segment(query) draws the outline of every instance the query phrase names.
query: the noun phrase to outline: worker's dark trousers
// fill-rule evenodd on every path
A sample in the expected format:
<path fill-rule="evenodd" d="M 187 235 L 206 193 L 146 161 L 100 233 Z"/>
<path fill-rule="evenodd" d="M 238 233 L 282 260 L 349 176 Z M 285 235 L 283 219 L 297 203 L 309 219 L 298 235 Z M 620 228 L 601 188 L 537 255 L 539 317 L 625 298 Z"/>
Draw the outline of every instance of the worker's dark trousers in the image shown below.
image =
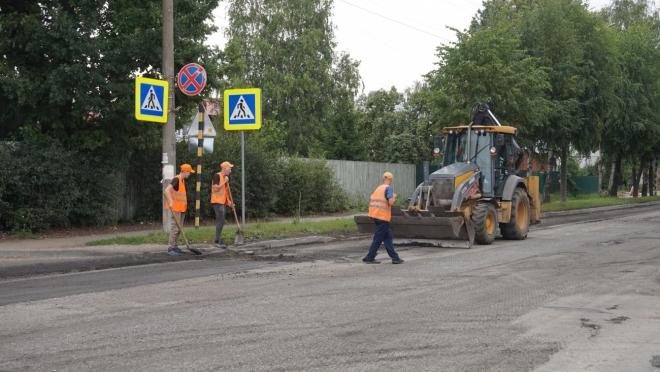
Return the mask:
<path fill-rule="evenodd" d="M 226 209 L 224 204 L 212 204 L 216 217 L 216 233 L 215 242 L 220 244 L 221 240 L 221 235 L 223 228 L 225 220 L 225 213 Z"/>
<path fill-rule="evenodd" d="M 372 243 L 368 253 L 366 257 L 366 261 L 373 261 L 379 248 L 382 242 L 384 244 L 387 252 L 390 258 L 394 261 L 398 261 L 400 256 L 395 252 L 393 244 L 393 237 L 389 222 L 377 219 L 374 219 L 376 225 L 376 229 Z"/>

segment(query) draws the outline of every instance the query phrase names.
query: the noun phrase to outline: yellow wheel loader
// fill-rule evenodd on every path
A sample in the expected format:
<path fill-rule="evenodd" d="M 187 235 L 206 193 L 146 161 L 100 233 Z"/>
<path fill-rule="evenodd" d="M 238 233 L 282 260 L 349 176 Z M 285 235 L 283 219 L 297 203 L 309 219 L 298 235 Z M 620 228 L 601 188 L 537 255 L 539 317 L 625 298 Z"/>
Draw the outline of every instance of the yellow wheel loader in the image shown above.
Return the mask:
<path fill-rule="evenodd" d="M 518 129 L 501 125 L 486 104 L 477 104 L 473 111 L 472 119 L 469 125 L 445 128 L 443 167 L 429 175 L 425 170 L 425 181 L 414 190 L 407 208 L 392 207 L 391 227 L 395 244 L 417 244 L 469 248 L 476 242 L 480 244 L 492 244 L 499 231 L 504 239 L 522 240 L 526 238 L 531 224 L 540 222 L 539 178 L 535 176 L 520 177 L 515 173 L 523 159 L 523 153 L 514 139 Z M 372 233 L 376 230 L 373 220 L 367 216 L 355 216 L 355 221 L 361 233 Z M 442 145 L 436 141 L 435 154 L 440 155 Z"/>

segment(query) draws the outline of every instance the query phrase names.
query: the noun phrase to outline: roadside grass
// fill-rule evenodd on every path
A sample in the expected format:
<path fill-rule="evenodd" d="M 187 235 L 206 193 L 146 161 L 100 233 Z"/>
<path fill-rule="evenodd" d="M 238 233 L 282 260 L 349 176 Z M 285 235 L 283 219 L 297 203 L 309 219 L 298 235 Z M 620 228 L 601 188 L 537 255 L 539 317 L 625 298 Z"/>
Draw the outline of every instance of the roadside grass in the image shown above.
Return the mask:
<path fill-rule="evenodd" d="M 243 229 L 246 243 L 253 240 L 262 240 L 286 238 L 309 235 L 328 235 L 357 232 L 357 227 L 352 218 L 340 218 L 332 220 L 312 221 L 301 222 L 300 219 L 295 219 L 291 222 L 257 222 L 246 225 Z M 660 196 L 631 198 L 598 198 L 597 194 L 589 195 L 581 195 L 569 198 L 565 203 L 558 202 L 559 196 L 553 193 L 550 203 L 541 204 L 541 212 L 548 212 L 591 208 L 616 205 L 656 201 L 660 201 Z M 121 245 L 158 244 L 168 244 L 169 233 L 152 233 L 145 236 L 121 237 L 91 241 L 85 244 L 89 246 L 108 245 L 117 244 Z M 190 244 L 197 244 L 201 243 L 212 244 L 215 238 L 215 227 L 206 227 L 198 229 L 183 229 Z M 224 242 L 233 243 L 236 227 L 226 226 L 223 231 L 222 238 Z M 183 244 L 183 240 L 181 237 L 178 243 Z"/>
<path fill-rule="evenodd" d="M 302 222 L 298 220 L 291 222 L 257 222 L 245 225 L 242 230 L 244 233 L 245 241 L 274 239 L 310 235 L 327 235 L 357 232 L 357 227 L 352 218 L 342 218 L 342 219 Z M 88 246 L 109 245 L 118 244 L 122 245 L 157 244 L 168 244 L 169 233 L 154 233 L 144 236 L 120 237 L 91 241 L 85 244 Z M 190 244 L 201 243 L 214 244 L 215 236 L 215 227 L 207 227 L 198 229 L 183 229 Z M 234 242 L 236 227 L 226 226 L 223 230 L 222 237 L 223 241 L 230 244 Z M 179 245 L 183 244 L 183 238 L 179 237 Z"/>
<path fill-rule="evenodd" d="M 33 233 L 32 231 L 28 229 L 23 228 L 21 229 L 15 229 L 10 232 L 11 236 L 16 238 L 25 239 L 41 239 L 38 235 Z"/>
<path fill-rule="evenodd" d="M 551 203 L 541 204 L 541 212 L 549 212 L 569 210 L 594 208 L 599 207 L 619 205 L 656 201 L 660 201 L 660 196 L 629 198 L 607 197 L 599 198 L 597 194 L 581 195 L 567 199 L 565 203 L 559 202 L 559 194 L 551 194 Z"/>

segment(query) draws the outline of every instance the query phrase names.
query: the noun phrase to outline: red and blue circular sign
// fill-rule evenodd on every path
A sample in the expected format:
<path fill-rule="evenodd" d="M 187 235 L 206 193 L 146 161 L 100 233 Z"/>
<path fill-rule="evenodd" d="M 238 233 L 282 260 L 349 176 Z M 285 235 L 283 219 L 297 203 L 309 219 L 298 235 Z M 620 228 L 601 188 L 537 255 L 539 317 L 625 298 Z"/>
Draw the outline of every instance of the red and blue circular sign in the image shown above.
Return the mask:
<path fill-rule="evenodd" d="M 189 96 L 193 96 L 199 94 L 205 86 L 207 78 L 205 69 L 196 63 L 189 63 L 180 70 L 178 76 L 178 86 L 183 93 Z"/>

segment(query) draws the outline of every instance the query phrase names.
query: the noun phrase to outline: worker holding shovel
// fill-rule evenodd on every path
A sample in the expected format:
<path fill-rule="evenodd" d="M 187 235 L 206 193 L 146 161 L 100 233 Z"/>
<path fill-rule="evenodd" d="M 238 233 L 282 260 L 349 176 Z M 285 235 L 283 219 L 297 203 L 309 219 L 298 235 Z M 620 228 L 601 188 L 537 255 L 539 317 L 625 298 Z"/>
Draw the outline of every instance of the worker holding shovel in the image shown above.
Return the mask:
<path fill-rule="evenodd" d="M 226 248 L 227 244 L 223 242 L 221 236 L 224 225 L 225 219 L 226 206 L 233 209 L 234 205 L 233 201 L 229 195 L 229 175 L 231 173 L 233 165 L 227 161 L 220 164 L 221 171 L 215 174 L 212 181 L 211 192 L 211 204 L 216 216 L 216 226 L 215 247 L 222 248 Z"/>
<path fill-rule="evenodd" d="M 179 227 L 183 222 L 187 208 L 187 197 L 185 183 L 190 174 L 195 172 L 189 164 L 183 164 L 180 169 L 181 169 L 180 173 L 172 179 L 171 183 L 165 189 L 164 194 L 167 200 L 166 209 L 172 209 L 172 219 L 173 217 L 168 245 L 168 254 L 174 256 L 179 256 L 185 253 L 178 248 L 178 238 L 182 231 Z"/>

